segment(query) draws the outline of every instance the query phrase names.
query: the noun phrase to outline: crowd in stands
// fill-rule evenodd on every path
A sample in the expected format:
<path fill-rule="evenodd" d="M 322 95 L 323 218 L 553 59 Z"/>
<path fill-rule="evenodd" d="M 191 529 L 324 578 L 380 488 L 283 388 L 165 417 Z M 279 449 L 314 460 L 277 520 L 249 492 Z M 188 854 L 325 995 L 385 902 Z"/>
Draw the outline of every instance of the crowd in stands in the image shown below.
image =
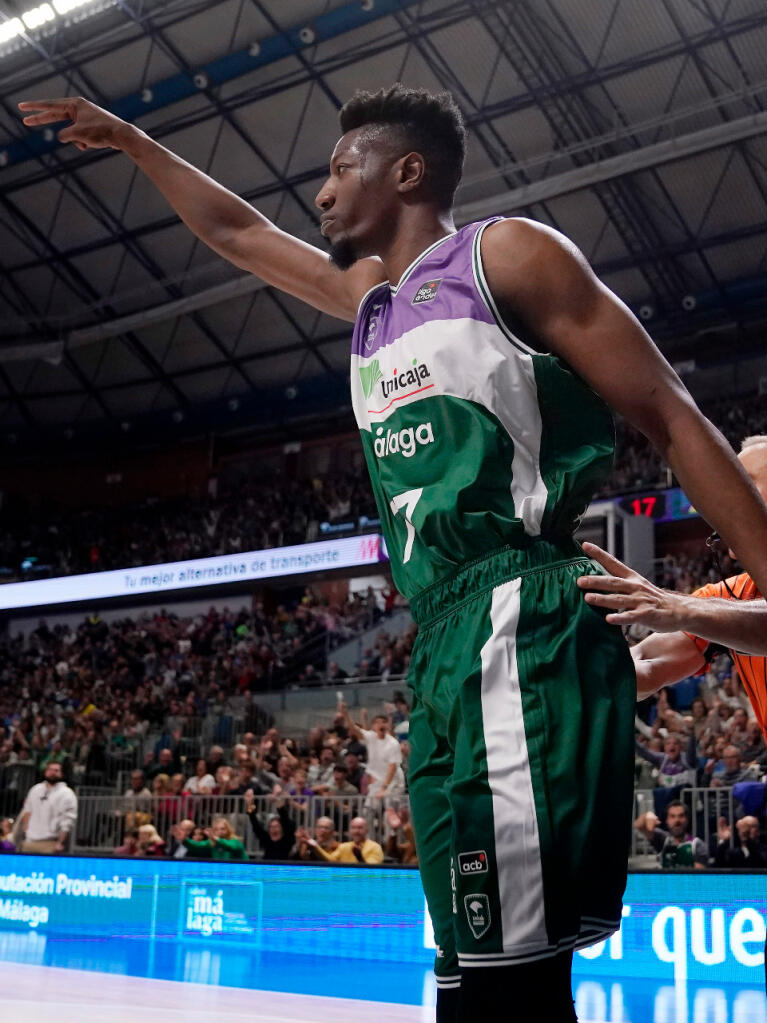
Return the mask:
<path fill-rule="evenodd" d="M 303 739 L 285 738 L 272 726 L 260 738 L 250 731 L 229 748 L 214 744 L 202 759 L 184 758 L 173 741 L 147 756 L 144 766 L 130 771 L 128 787 L 109 796 L 82 796 L 80 801 L 65 780 L 60 762 L 49 761 L 40 780 L 29 789 L 16 821 L 6 817 L 0 824 L 0 851 L 59 853 L 70 848 L 73 840 L 103 849 L 103 835 L 116 835 L 117 843 L 109 850 L 122 857 L 160 857 L 247 860 L 247 837 L 236 830 L 242 824 L 252 834 L 262 859 L 372 864 L 387 862 L 413 864 L 417 859 L 406 799 L 407 742 L 409 707 L 401 692 L 369 721 L 364 708 L 357 723 L 342 700 L 326 726 L 317 726 Z"/>
<path fill-rule="evenodd" d="M 308 595 L 304 605 L 262 620 L 263 611 L 231 613 L 215 610 L 190 621 L 159 613 L 108 625 L 92 616 L 77 629 L 39 627 L 25 643 L 15 639 L 6 646 L 0 685 L 0 768 L 27 764 L 33 772 L 27 784 L 61 784 L 76 791 L 82 803 L 108 798 L 99 819 L 79 814 L 79 847 L 116 849 L 120 855 L 239 859 L 247 855 L 347 862 L 415 862 L 416 852 L 407 811 L 408 706 L 401 696 L 370 722 L 355 723 L 342 702 L 333 718 L 304 735 L 282 737 L 257 707 L 255 659 L 282 655 L 293 646 L 293 629 L 310 626 L 323 607 Z M 715 657 L 706 673 L 638 705 L 636 783 L 646 799 L 636 823 L 637 833 L 663 866 L 767 866 L 767 849 L 760 838 L 767 792 L 767 748 L 744 691 L 727 655 Z M 394 638 L 382 630 L 363 660 L 378 673 L 393 665 L 406 671 L 415 630 Z M 19 843 L 12 824 L 0 822 L 0 850 Z M 19 816 L 26 787 L 11 806 L 0 806 L 0 815 Z M 61 836 L 32 833 L 31 841 L 61 847 Z M 331 662 L 320 669 L 326 679 L 339 668 Z"/>
<path fill-rule="evenodd" d="M 349 523 L 351 529 L 358 529 L 360 521 L 378 516 L 364 468 L 346 473 L 303 480 L 277 477 L 241 480 L 205 498 L 188 495 L 172 500 L 147 499 L 139 504 L 97 509 L 31 508 L 24 501 L 8 500 L 0 511 L 0 581 L 46 574 L 56 576 L 186 560 L 308 542 L 320 538 L 323 523 Z M 600 496 L 673 485 L 671 474 L 647 439 L 621 421 L 617 423 L 616 460 L 609 483 Z M 735 402 L 725 400 L 704 405 L 704 410 L 737 449 L 744 436 L 767 431 L 767 402 L 757 396 Z"/>
<path fill-rule="evenodd" d="M 704 675 L 671 688 L 640 704 L 637 719 L 636 760 L 636 788 L 652 801 L 635 822 L 636 831 L 646 839 L 663 867 L 767 867 L 767 846 L 761 838 L 767 800 L 767 747 L 747 696 L 727 654 L 716 657 Z"/>
<path fill-rule="evenodd" d="M 271 688 L 327 683 L 346 684 L 351 678 L 332 658 L 337 646 L 372 626 L 381 625 L 374 644 L 366 650 L 352 678 L 375 676 L 391 680 L 407 673 L 414 632 L 391 637 L 386 630 L 386 616 L 374 591 L 353 595 L 341 606 L 320 601 L 308 587 L 301 602 L 292 609 L 282 604 L 269 614 L 260 603 L 248 612 L 213 609 L 192 619 L 161 611 L 107 623 L 94 613 L 77 626 L 41 624 L 27 636 L 11 636 L 0 642 L 0 768 L 24 761 L 42 773 L 50 762 L 60 763 L 65 779 L 74 785 L 102 786 L 111 782 L 121 770 L 149 765 L 151 782 L 154 774 L 176 775 L 179 755 L 199 748 L 199 741 L 230 741 L 235 730 L 260 731 L 268 724 L 254 694 Z M 156 736 L 151 754 L 167 748 L 174 754 L 165 764 L 143 765 L 144 750 L 149 736 Z"/>

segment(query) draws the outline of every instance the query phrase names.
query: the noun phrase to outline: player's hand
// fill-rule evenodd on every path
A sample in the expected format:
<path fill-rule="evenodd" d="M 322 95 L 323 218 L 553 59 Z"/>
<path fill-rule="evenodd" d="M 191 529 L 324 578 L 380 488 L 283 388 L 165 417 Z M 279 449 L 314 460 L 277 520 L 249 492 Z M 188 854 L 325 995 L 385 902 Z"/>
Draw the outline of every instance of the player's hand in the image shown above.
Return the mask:
<path fill-rule="evenodd" d="M 605 568 L 609 575 L 588 575 L 577 578 L 578 587 L 586 591 L 585 599 L 589 604 L 610 610 L 606 617 L 608 624 L 621 625 L 641 624 L 657 632 L 676 632 L 683 628 L 682 612 L 685 595 L 661 589 L 649 581 L 595 544 L 584 542 L 583 549 L 588 556 Z"/>
<path fill-rule="evenodd" d="M 58 140 L 63 143 L 72 143 L 80 150 L 107 148 L 121 149 L 126 132 L 130 127 L 127 123 L 109 112 L 80 97 L 69 97 L 58 99 L 31 100 L 21 102 L 17 105 L 25 114 L 22 122 L 29 127 L 36 127 L 64 122 L 71 122 L 57 133 Z"/>

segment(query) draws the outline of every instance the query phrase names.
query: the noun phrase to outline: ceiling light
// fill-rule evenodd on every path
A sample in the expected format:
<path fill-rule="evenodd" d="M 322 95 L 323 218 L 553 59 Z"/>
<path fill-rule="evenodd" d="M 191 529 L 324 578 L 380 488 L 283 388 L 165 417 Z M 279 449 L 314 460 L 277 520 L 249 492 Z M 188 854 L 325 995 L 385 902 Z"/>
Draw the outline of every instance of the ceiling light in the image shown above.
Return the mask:
<path fill-rule="evenodd" d="M 33 30 L 54 19 L 56 15 L 54 10 L 49 3 L 44 3 L 39 6 L 34 8 L 22 14 L 22 20 L 27 29 Z"/>
<path fill-rule="evenodd" d="M 25 30 L 24 24 L 20 18 L 13 18 L 0 25 L 0 44 L 22 34 Z"/>

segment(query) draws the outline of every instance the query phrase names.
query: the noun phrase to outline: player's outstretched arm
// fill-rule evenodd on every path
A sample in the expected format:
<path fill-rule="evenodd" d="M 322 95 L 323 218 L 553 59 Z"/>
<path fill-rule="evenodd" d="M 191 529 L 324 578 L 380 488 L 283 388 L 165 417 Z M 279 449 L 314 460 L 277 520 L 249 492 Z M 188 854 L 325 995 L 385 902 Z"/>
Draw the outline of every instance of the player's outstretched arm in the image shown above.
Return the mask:
<path fill-rule="evenodd" d="M 326 313 L 350 321 L 354 321 L 360 300 L 370 288 L 385 279 L 382 263 L 375 259 L 363 259 L 345 274 L 333 267 L 324 251 L 281 230 L 242 199 L 150 138 L 146 133 L 83 98 L 70 97 L 62 99 L 24 101 L 18 105 L 25 114 L 24 123 L 30 127 L 69 122 L 58 134 L 59 141 L 72 143 L 79 149 L 112 148 L 124 152 L 155 185 L 194 234 L 225 259 Z"/>
<path fill-rule="evenodd" d="M 722 435 L 701 413 L 681 381 L 628 308 L 598 280 L 577 248 L 555 230 L 523 219 L 510 219 L 491 225 L 482 237 L 482 255 L 488 282 L 496 300 L 514 313 L 548 350 L 561 356 L 589 385 L 649 439 L 671 467 L 692 504 L 733 549 L 762 593 L 767 593 L 767 508 Z"/>
<path fill-rule="evenodd" d="M 605 619 L 611 624 L 620 625 L 640 624 L 661 633 L 687 632 L 706 640 L 747 653 L 760 656 L 767 656 L 767 600 L 735 601 L 726 599 L 698 597 L 659 588 L 596 545 L 584 542 L 584 551 L 611 574 L 604 576 L 591 575 L 578 578 L 578 584 L 585 592 L 586 601 L 609 611 Z"/>
<path fill-rule="evenodd" d="M 682 631 L 668 634 L 653 634 L 630 649 L 634 662 L 637 680 L 637 698 L 642 699 L 656 692 L 665 686 L 673 684 L 696 673 L 705 664 L 705 658 L 693 640 Z"/>

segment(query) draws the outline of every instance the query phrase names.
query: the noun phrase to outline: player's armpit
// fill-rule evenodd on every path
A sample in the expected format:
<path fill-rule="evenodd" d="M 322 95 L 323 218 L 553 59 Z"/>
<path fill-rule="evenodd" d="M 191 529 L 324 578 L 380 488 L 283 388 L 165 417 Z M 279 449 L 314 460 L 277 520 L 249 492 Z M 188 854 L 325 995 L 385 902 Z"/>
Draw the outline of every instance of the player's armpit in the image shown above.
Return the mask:
<path fill-rule="evenodd" d="M 658 633 L 649 636 L 630 650 L 634 661 L 637 678 L 637 698 L 642 699 L 667 685 L 673 684 L 696 673 L 705 663 L 704 655 L 691 637 L 682 632 L 662 634 Z"/>

